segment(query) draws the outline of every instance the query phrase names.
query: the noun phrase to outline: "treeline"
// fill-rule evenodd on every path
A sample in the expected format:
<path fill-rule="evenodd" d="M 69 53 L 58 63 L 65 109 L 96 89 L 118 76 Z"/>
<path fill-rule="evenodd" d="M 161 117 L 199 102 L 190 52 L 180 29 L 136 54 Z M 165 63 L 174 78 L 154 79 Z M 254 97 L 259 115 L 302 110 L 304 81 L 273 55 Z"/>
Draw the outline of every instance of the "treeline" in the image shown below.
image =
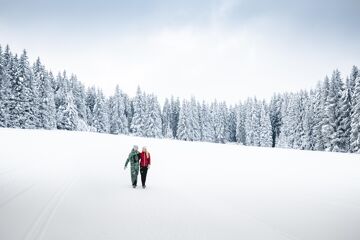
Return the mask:
<path fill-rule="evenodd" d="M 165 100 L 162 109 L 155 94 L 147 94 L 139 88 L 132 99 L 117 86 L 113 95 L 109 97 L 104 96 L 102 90 L 94 87 L 87 88 L 73 75 L 68 75 L 65 71 L 54 76 L 52 72 L 47 70 L 39 58 L 31 66 L 25 49 L 20 56 L 11 52 L 8 45 L 3 49 L 0 44 L 0 127 L 32 129 L 60 129 L 76 131 L 90 131 L 115 134 L 123 134 L 159 138 L 172 138 L 188 141 L 202 141 L 222 143 L 233 142 L 250 146 L 278 147 L 324 151 L 349 152 L 360 152 L 360 76 L 358 68 L 354 66 L 351 73 L 344 82 L 338 70 L 334 71 L 330 79 L 326 77 L 324 81 L 318 83 L 315 89 L 293 93 L 275 94 L 269 103 L 252 97 L 231 107 L 224 102 L 199 102 L 194 98 L 181 100 L 173 97 Z"/>

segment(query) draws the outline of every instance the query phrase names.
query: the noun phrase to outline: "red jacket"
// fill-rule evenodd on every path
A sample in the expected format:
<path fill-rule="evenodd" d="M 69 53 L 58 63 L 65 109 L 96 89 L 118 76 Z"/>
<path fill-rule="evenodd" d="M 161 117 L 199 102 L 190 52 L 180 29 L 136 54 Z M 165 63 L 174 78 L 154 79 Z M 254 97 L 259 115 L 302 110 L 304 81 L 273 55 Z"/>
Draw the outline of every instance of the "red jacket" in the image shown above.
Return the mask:
<path fill-rule="evenodd" d="M 142 167 L 146 167 L 151 164 L 151 162 L 150 153 L 146 154 L 145 152 L 141 152 L 140 155 L 140 166 Z"/>

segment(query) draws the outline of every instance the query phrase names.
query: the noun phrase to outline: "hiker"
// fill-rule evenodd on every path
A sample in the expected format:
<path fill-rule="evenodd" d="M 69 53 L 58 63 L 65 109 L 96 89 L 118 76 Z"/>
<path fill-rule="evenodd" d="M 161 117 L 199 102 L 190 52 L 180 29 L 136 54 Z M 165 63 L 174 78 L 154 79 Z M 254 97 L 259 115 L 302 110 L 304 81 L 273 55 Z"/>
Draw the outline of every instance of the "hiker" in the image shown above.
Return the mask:
<path fill-rule="evenodd" d="M 131 178 L 133 188 L 136 188 L 137 184 L 137 179 L 139 171 L 139 167 L 140 153 L 138 150 L 138 146 L 136 145 L 134 145 L 134 146 L 126 161 L 125 165 L 124 170 L 126 169 L 129 162 L 130 160 Z"/>
<path fill-rule="evenodd" d="M 146 188 L 146 184 L 145 186 L 146 180 L 147 172 L 150 167 L 151 162 L 150 153 L 148 152 L 146 147 L 144 147 L 143 146 L 142 151 L 140 154 L 140 170 L 142 185 L 143 188 Z"/>

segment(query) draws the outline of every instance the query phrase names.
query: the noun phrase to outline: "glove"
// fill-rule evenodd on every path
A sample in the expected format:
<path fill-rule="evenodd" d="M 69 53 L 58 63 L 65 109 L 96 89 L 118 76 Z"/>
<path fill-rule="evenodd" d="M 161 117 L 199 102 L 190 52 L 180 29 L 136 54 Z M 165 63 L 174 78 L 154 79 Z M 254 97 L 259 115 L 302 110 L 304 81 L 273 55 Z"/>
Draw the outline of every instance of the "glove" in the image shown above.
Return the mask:
<path fill-rule="evenodd" d="M 128 169 L 127 168 L 127 166 L 124 166 L 124 170 Z"/>
<path fill-rule="evenodd" d="M 147 168 L 149 169 L 151 165 L 148 165 Z"/>

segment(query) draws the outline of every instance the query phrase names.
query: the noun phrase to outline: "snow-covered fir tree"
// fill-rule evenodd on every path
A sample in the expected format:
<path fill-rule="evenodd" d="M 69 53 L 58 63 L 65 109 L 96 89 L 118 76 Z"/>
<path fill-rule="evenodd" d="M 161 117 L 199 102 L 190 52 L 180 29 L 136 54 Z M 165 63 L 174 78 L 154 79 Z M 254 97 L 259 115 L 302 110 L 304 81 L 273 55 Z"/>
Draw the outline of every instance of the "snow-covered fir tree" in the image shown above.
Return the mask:
<path fill-rule="evenodd" d="M 265 102 L 264 100 L 261 104 L 260 115 L 260 146 L 267 147 L 271 147 L 272 145 L 272 129 L 271 124 L 269 111 Z"/>
<path fill-rule="evenodd" d="M 280 94 L 275 94 L 271 99 L 270 103 L 269 112 L 272 130 L 272 147 L 275 147 L 279 137 L 282 123 L 281 109 L 282 101 Z"/>
<path fill-rule="evenodd" d="M 61 104 L 57 110 L 57 128 L 60 129 L 66 130 L 70 130 L 72 131 L 77 130 L 79 121 L 78 113 L 76 109 L 76 108 L 72 94 L 72 92 L 67 92 L 64 100 Z"/>
<path fill-rule="evenodd" d="M 348 79 L 348 86 L 347 86 L 350 92 L 350 101 L 352 102 L 353 95 L 355 94 L 356 81 L 358 77 L 359 75 L 360 77 L 360 72 L 357 66 L 353 66 L 351 71 L 350 76 Z"/>
<path fill-rule="evenodd" d="M 324 100 L 323 93 L 324 89 L 322 83 L 318 82 L 317 86 L 314 92 L 313 98 L 314 98 L 312 102 L 314 114 L 313 117 L 313 125 L 314 123 L 313 130 L 312 134 L 313 136 L 313 150 L 322 151 L 325 149 L 323 136 L 322 133 L 322 127 L 324 115 Z"/>
<path fill-rule="evenodd" d="M 240 103 L 240 104 L 236 106 L 237 115 L 236 120 L 236 139 L 237 143 L 244 145 L 246 145 L 246 137 L 245 122 L 245 118 L 246 114 L 245 111 L 245 107 L 244 105 Z"/>
<path fill-rule="evenodd" d="M 237 120 L 236 119 L 236 108 L 231 106 L 228 113 L 225 125 L 225 133 L 227 142 L 236 142 L 236 124 Z"/>
<path fill-rule="evenodd" d="M 128 119 L 126 116 L 126 105 L 125 101 L 124 96 L 121 91 L 119 86 L 116 86 L 116 88 L 114 96 L 111 96 L 109 100 L 109 115 L 110 133 L 115 134 L 128 134 L 129 131 L 128 126 Z"/>
<path fill-rule="evenodd" d="M 38 58 L 35 62 L 32 67 L 33 76 L 31 80 L 31 88 L 33 92 L 32 112 L 33 112 L 35 123 L 35 128 L 44 128 L 41 118 L 42 118 L 41 115 L 45 112 L 40 110 L 41 106 L 41 101 L 42 97 L 40 95 L 40 84 L 43 79 L 45 75 L 45 70 L 43 66 L 41 64 L 40 58 Z M 52 93 L 51 89 L 50 90 Z"/>
<path fill-rule="evenodd" d="M 162 137 L 162 130 L 161 111 L 160 106 L 156 97 L 154 94 L 145 97 L 145 108 L 144 115 L 143 119 L 144 119 L 142 134 L 141 136 L 151 137 L 158 138 Z"/>
<path fill-rule="evenodd" d="M 145 114 L 145 97 L 140 88 L 139 86 L 137 89 L 136 95 L 133 101 L 132 102 L 133 109 L 133 113 L 131 125 L 131 133 L 135 135 L 136 136 L 142 136 L 144 128 Z"/>
<path fill-rule="evenodd" d="M 211 111 L 213 128 L 214 130 L 214 141 L 217 143 L 224 143 L 225 141 L 225 127 L 224 122 L 223 122 L 226 116 L 225 114 L 224 116 L 224 111 L 221 111 L 221 107 L 219 103 L 216 101 L 214 101 L 211 105 L 210 109 Z"/>
<path fill-rule="evenodd" d="M 173 138 L 173 132 L 171 128 L 171 108 L 170 103 L 168 98 L 166 98 L 163 106 L 162 117 L 162 133 L 165 138 Z"/>
<path fill-rule="evenodd" d="M 281 108 L 282 123 L 281 127 L 280 132 L 276 146 L 278 147 L 285 148 L 292 148 L 292 138 L 294 135 L 294 131 L 293 126 L 294 126 L 292 117 L 293 107 L 292 108 L 293 102 L 293 98 L 294 98 L 292 94 L 284 94 L 282 103 Z"/>
<path fill-rule="evenodd" d="M 251 114 L 252 114 L 251 119 L 252 123 L 253 139 L 253 146 L 261 146 L 261 105 L 255 97 L 254 99 L 253 106 Z"/>
<path fill-rule="evenodd" d="M 250 146 L 252 146 L 254 143 L 254 128 L 252 119 L 253 117 L 254 105 L 253 100 L 252 98 L 248 98 L 245 103 L 244 106 L 244 118 L 245 136 L 245 145 Z"/>
<path fill-rule="evenodd" d="M 5 96 L 4 92 L 6 88 L 4 81 L 5 79 L 5 60 L 3 55 L 3 51 L 1 45 L 0 46 L 0 127 L 6 127 L 7 123 L 7 114 L 5 104 Z"/>
<path fill-rule="evenodd" d="M 34 78 L 34 82 L 36 82 L 37 92 L 36 96 L 37 102 L 36 100 L 37 106 L 37 128 L 52 129 L 56 128 L 56 111 L 54 95 L 53 88 L 52 88 L 48 72 L 46 71 L 39 58 L 38 58 L 33 67 Z"/>
<path fill-rule="evenodd" d="M 86 106 L 86 117 L 88 126 L 90 126 L 91 131 L 96 131 L 96 129 L 94 126 L 94 109 L 96 102 L 97 97 L 96 90 L 94 86 L 91 86 L 93 87 L 87 89 L 86 94 L 85 104 Z"/>
<path fill-rule="evenodd" d="M 28 128 L 36 128 L 34 109 L 34 96 L 32 87 L 31 83 L 33 76 L 28 59 L 27 52 L 24 50 L 19 59 L 15 56 L 13 60 L 12 68 L 11 87 L 11 95 L 9 101 L 9 110 L 11 125 L 11 127 Z"/>
<path fill-rule="evenodd" d="M 85 86 L 79 81 L 78 81 L 76 76 L 75 75 L 71 75 L 70 80 L 71 87 L 74 98 L 74 100 L 77 110 L 80 119 L 86 120 L 86 97 Z"/>
<path fill-rule="evenodd" d="M 329 92 L 326 100 L 326 104 L 325 108 L 326 113 L 324 117 L 325 123 L 323 126 L 323 135 L 325 139 L 325 151 L 341 151 L 341 142 L 340 127 L 340 123 L 344 117 L 341 111 L 341 102 L 342 94 L 344 90 L 343 87 L 343 83 L 338 70 L 335 70 L 332 75 L 329 87 Z"/>
<path fill-rule="evenodd" d="M 93 126 L 96 130 L 96 131 L 101 133 L 105 133 L 109 132 L 110 124 L 109 126 L 108 112 L 108 108 L 106 102 L 105 97 L 103 93 L 99 88 L 96 95 L 95 103 L 93 111 L 93 118 L 92 123 L 93 121 Z"/>
<path fill-rule="evenodd" d="M 294 133 L 295 135 L 293 139 L 293 148 L 298 149 L 302 149 L 302 150 L 306 149 L 306 144 L 307 146 L 306 140 L 305 125 L 304 127 L 305 122 L 307 95 L 304 91 L 299 92 L 301 93 L 295 94 L 293 113 L 292 120 L 293 118 L 294 123 L 293 128 L 294 126 Z"/>
<path fill-rule="evenodd" d="M 190 141 L 196 141 L 200 140 L 201 136 L 200 124 L 199 115 L 197 108 L 197 105 L 195 100 L 194 97 L 191 101 L 183 100 L 182 107 L 181 105 L 179 116 L 179 121 L 177 127 L 177 138 L 181 140 Z"/>
<path fill-rule="evenodd" d="M 127 94 L 123 92 L 121 92 L 121 95 L 123 99 L 125 108 L 125 115 L 127 119 L 128 127 L 127 125 L 128 132 L 130 132 L 130 128 L 133 114 L 132 103 L 131 105 L 131 100 Z"/>
<path fill-rule="evenodd" d="M 40 85 L 39 78 L 35 77 L 35 74 L 34 69 L 31 69 L 30 64 L 29 62 L 30 73 L 31 71 L 32 76 L 30 79 L 30 84 L 31 98 L 32 100 L 30 108 L 31 114 L 33 118 L 33 122 L 34 126 L 33 128 L 41 128 L 42 122 L 41 118 L 40 109 L 41 102 L 39 94 L 39 89 Z"/>
<path fill-rule="evenodd" d="M 180 108 L 180 102 L 179 98 L 176 99 L 176 101 L 172 95 L 170 102 L 171 113 L 170 122 L 170 128 L 172 129 L 174 138 L 176 135 L 177 137 L 178 124 L 179 120 Z"/>
<path fill-rule="evenodd" d="M 56 109 L 59 109 L 59 107 L 64 105 L 66 101 L 67 94 L 69 93 L 68 81 L 66 72 L 65 70 L 62 74 L 59 72 L 55 80 L 55 87 L 54 96 Z"/>
<path fill-rule="evenodd" d="M 7 68 L 9 79 L 9 85 L 8 83 L 9 88 L 7 100 L 8 117 L 9 116 L 7 123 L 8 121 L 8 127 L 15 128 L 20 128 L 19 123 L 17 123 L 17 118 L 18 118 L 16 110 L 16 102 L 21 101 L 17 99 L 14 93 L 14 86 L 15 78 L 17 78 L 18 73 L 19 63 L 17 54 L 13 55 L 15 56 L 11 56 L 11 58 L 9 62 L 8 69 Z"/>
<path fill-rule="evenodd" d="M 304 121 L 303 125 L 305 134 L 304 137 L 304 144 L 303 142 L 304 149 L 309 150 L 314 150 L 315 142 L 314 132 L 315 128 L 315 111 L 316 93 L 314 90 L 310 90 L 310 95 L 306 98 L 304 103 L 305 105 L 305 110 Z"/>
<path fill-rule="evenodd" d="M 197 103 L 195 98 L 193 97 L 192 96 L 190 103 L 189 120 L 191 132 L 191 137 L 192 141 L 200 141 L 201 139 L 200 119 L 200 115 Z"/>
<path fill-rule="evenodd" d="M 339 131 L 339 140 L 338 144 L 339 148 L 339 151 L 344 152 L 349 152 L 350 148 L 350 144 L 351 124 L 351 88 L 350 90 L 348 83 L 345 88 L 342 92 L 342 95 L 340 99 L 340 113 L 341 117 L 340 119 L 338 131 Z"/>
<path fill-rule="evenodd" d="M 109 101 L 108 99 L 109 116 L 109 120 L 110 128 L 109 130 L 111 134 L 119 134 L 119 123 L 120 123 L 119 119 L 119 114 L 117 104 L 118 106 L 117 100 L 116 102 L 115 96 L 110 96 Z"/>
<path fill-rule="evenodd" d="M 187 100 L 183 100 L 180 110 L 179 117 L 178 125 L 177 126 L 177 139 L 187 141 L 192 141 L 192 133 L 190 123 L 190 104 Z"/>
<path fill-rule="evenodd" d="M 215 134 L 212 121 L 213 119 L 210 112 L 209 106 L 203 100 L 203 102 L 199 111 L 200 117 L 199 117 L 201 133 L 201 141 L 210 142 L 214 142 L 215 138 Z"/>
<path fill-rule="evenodd" d="M 356 153 L 360 153 L 360 76 L 359 74 L 355 80 L 355 84 L 352 101 L 351 106 L 352 111 L 351 114 L 351 119 L 350 146 L 350 152 Z"/>
<path fill-rule="evenodd" d="M 7 45 L 3 54 L 2 58 L 3 64 L 3 68 L 1 76 L 2 77 L 1 82 L 1 86 L 0 90 L 1 96 L 1 110 L 0 121 L 1 121 L 0 125 L 3 127 L 12 127 L 10 107 L 11 107 L 12 95 L 12 85 L 11 85 L 14 72 L 12 72 L 13 68 L 13 62 L 14 58 L 12 54 L 8 45 Z"/>
<path fill-rule="evenodd" d="M 168 123 L 165 130 L 165 135 L 162 136 L 165 138 L 172 139 L 174 138 L 170 123 L 169 121 Z"/>

